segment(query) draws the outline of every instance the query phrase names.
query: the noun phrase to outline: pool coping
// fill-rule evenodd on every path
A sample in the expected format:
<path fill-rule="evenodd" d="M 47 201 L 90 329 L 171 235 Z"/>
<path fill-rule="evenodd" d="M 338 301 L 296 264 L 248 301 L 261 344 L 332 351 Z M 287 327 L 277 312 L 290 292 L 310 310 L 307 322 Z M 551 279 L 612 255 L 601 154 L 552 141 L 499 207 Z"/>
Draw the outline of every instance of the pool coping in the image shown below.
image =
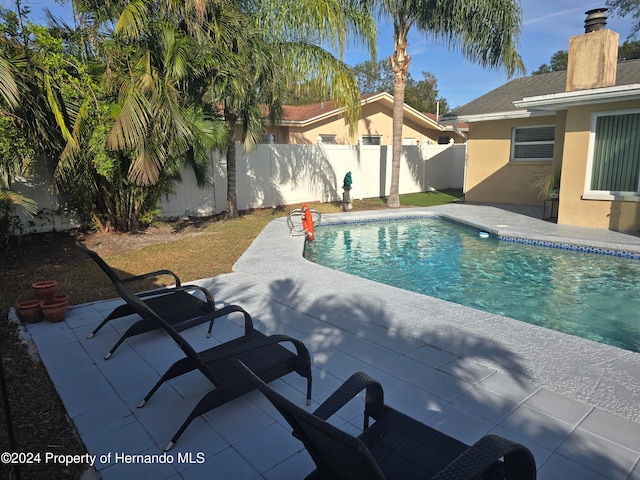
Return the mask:
<path fill-rule="evenodd" d="M 508 374 L 519 381 L 528 382 L 640 423 L 640 354 L 566 334 L 356 277 L 309 262 L 302 257 L 304 237 L 289 236 L 286 221 L 283 217 L 268 224 L 234 266 L 234 272 L 251 276 L 261 284 L 285 283 L 294 289 L 298 298 L 294 308 L 340 327 L 343 317 L 329 318 L 320 311 L 324 302 L 370 309 L 381 314 L 371 316 L 370 322 L 388 330 L 389 334 L 413 339 Z M 405 218 L 434 215 L 465 223 L 494 235 L 636 253 L 640 253 L 640 238 L 633 235 L 606 230 L 556 225 L 532 216 L 496 206 L 459 203 L 434 207 L 342 213 L 322 216 L 325 223 L 372 221 L 388 218 Z"/>

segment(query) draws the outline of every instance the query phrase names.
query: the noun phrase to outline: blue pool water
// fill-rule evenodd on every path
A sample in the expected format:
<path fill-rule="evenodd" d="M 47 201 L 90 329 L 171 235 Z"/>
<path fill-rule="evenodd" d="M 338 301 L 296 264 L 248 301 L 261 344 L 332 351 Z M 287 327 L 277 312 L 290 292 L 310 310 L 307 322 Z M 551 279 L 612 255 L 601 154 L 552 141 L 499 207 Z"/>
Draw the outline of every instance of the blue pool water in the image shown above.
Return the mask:
<path fill-rule="evenodd" d="M 478 232 L 468 227 L 439 219 L 424 219 L 333 225 L 324 225 L 316 229 L 315 242 L 306 246 L 304 255 L 310 261 L 354 275 L 445 300 L 634 351 L 640 351 L 640 261 L 636 260 L 499 241 L 494 238 L 480 238 Z"/>

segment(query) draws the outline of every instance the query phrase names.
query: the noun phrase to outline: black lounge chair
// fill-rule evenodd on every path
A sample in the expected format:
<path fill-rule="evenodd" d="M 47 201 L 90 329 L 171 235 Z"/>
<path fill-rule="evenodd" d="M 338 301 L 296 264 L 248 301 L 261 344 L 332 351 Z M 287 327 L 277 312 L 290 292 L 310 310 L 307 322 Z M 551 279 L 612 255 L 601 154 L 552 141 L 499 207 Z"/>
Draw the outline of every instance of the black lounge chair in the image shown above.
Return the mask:
<path fill-rule="evenodd" d="M 168 323 L 179 331 L 210 321 L 210 327 L 207 335 L 210 336 L 214 318 L 227 313 L 223 309 L 216 312 L 213 295 L 206 289 L 196 285 L 182 285 L 178 276 L 170 270 L 159 270 L 139 275 L 122 278 L 96 253 L 80 243 L 76 242 L 77 246 L 90 256 L 108 277 L 112 283 L 121 282 L 125 284 L 165 276 L 173 277 L 174 286 L 154 289 L 136 294 Z M 156 329 L 160 327 L 155 321 L 134 310 L 129 304 L 126 303 L 115 308 L 91 333 L 87 338 L 91 338 L 109 322 L 115 319 L 138 313 L 142 318 L 131 325 L 107 354 L 104 358 L 108 359 L 122 343 L 127 338 Z M 204 300 L 194 295 L 197 290 L 202 293 Z"/>
<path fill-rule="evenodd" d="M 216 387 L 202 397 L 167 445 L 164 450 L 170 450 L 192 421 L 199 416 L 255 389 L 254 384 L 232 365 L 235 357 L 251 368 L 265 382 L 270 382 L 294 371 L 307 380 L 307 404 L 311 404 L 311 365 L 309 352 L 303 343 L 293 338 L 283 335 L 266 336 L 255 329 L 250 315 L 240 307 L 232 305 L 227 307 L 227 314 L 238 311 L 244 315 L 244 335 L 201 352 L 196 352 L 186 340 L 167 322 L 152 310 L 148 304 L 140 299 L 119 281 L 114 284 L 120 295 L 135 312 L 156 322 L 173 338 L 185 355 L 168 369 L 144 398 L 137 408 L 144 406 L 164 382 L 197 369 Z M 289 343 L 293 345 L 295 352 L 284 347 L 281 343 Z"/>
<path fill-rule="evenodd" d="M 389 479 L 503 479 L 534 480 L 536 476 L 535 459 L 526 447 L 495 435 L 485 436 L 470 447 L 385 405 L 382 386 L 372 378 L 361 372 L 354 374 L 312 413 L 304 410 L 283 397 L 268 386 L 240 361 L 235 361 L 235 366 L 263 393 L 280 412 L 292 427 L 294 436 L 302 441 L 317 467 L 306 479 L 358 480 Z M 356 438 L 329 423 L 327 419 L 366 388 L 364 431 Z M 370 417 L 376 422 L 369 426 Z"/>

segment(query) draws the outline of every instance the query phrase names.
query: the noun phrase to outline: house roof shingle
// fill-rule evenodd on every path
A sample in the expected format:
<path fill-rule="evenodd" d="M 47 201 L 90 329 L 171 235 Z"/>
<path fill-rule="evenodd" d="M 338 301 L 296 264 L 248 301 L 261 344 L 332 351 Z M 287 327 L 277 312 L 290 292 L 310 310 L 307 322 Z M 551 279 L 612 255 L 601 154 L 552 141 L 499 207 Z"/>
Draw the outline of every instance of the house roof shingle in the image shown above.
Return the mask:
<path fill-rule="evenodd" d="M 284 122 L 301 122 L 309 120 L 328 113 L 334 112 L 341 108 L 336 101 L 326 101 L 315 103 L 295 106 L 291 105 L 283 105 L 282 120 Z M 361 101 L 363 101 L 377 94 L 363 94 L 361 97 Z"/>
<path fill-rule="evenodd" d="M 554 72 L 523 77 L 512 80 L 501 86 L 445 115 L 442 120 L 479 115 L 503 112 L 511 112 L 519 110 L 513 103 L 524 98 L 565 92 L 567 72 L 563 71 Z M 618 62 L 616 77 L 616 86 L 640 83 L 640 59 Z"/>

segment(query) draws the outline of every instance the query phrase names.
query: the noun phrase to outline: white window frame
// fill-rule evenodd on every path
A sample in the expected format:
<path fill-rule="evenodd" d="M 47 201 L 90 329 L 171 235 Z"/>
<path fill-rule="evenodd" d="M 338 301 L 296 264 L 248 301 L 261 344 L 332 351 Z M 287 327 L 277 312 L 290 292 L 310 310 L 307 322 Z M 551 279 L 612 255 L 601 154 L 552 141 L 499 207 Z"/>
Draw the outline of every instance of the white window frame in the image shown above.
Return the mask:
<path fill-rule="evenodd" d="M 322 144 L 333 145 L 338 144 L 337 139 L 337 134 L 319 134 L 320 139 Z"/>
<path fill-rule="evenodd" d="M 510 161 L 518 163 L 521 162 L 552 162 L 554 157 L 553 148 L 551 157 L 539 158 L 515 158 L 515 151 L 517 145 L 555 145 L 555 124 L 549 124 L 547 125 L 538 125 L 515 127 L 512 128 L 511 144 Z M 554 139 L 549 141 L 523 142 L 516 142 L 516 134 L 518 130 L 533 129 L 535 128 L 552 128 L 554 131 Z"/>
<path fill-rule="evenodd" d="M 634 192 L 630 191 L 614 191 L 592 190 L 591 187 L 594 163 L 596 132 L 597 121 L 599 117 L 640 113 L 640 109 L 629 109 L 627 110 L 618 110 L 595 112 L 592 115 L 591 127 L 590 131 L 588 149 L 586 175 L 585 175 L 583 199 L 590 200 L 627 201 L 640 202 L 640 177 L 638 180 L 638 191 Z"/>

